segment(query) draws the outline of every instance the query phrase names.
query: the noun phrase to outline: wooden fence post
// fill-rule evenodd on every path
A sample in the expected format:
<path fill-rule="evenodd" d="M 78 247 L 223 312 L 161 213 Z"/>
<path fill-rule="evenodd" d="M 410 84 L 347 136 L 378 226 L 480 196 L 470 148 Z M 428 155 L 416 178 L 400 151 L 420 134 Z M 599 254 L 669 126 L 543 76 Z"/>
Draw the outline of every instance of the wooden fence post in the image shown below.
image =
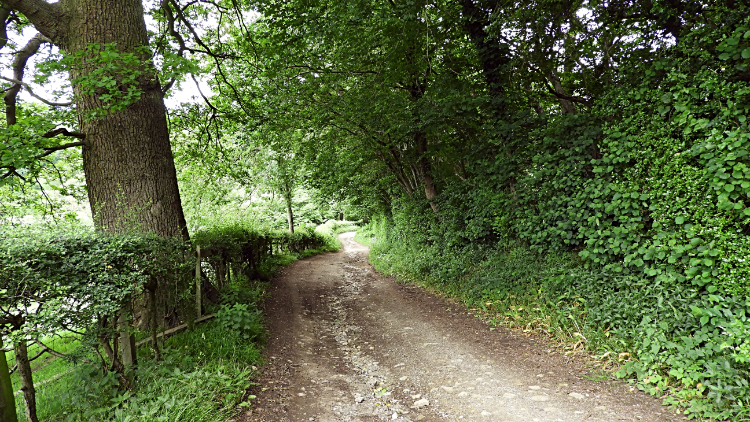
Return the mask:
<path fill-rule="evenodd" d="M 195 276 L 196 290 L 196 319 L 200 318 L 202 309 L 201 282 L 201 277 L 200 279 L 201 271 L 201 262 L 200 247 L 198 244 L 196 247 L 196 253 L 197 257 L 196 262 Z"/>

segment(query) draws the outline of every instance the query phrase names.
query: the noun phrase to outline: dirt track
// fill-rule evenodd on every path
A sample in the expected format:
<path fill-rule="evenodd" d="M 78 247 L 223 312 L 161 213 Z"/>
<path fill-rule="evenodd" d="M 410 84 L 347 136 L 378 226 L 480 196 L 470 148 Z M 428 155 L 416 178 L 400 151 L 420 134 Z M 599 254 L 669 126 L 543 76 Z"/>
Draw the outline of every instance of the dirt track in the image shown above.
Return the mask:
<path fill-rule="evenodd" d="M 353 241 L 353 232 L 340 235 L 344 250 L 298 261 L 286 268 L 272 283 L 272 292 L 265 309 L 271 334 L 265 355 L 268 361 L 258 385 L 252 388 L 255 408 L 239 416 L 238 421 L 484 421 L 502 422 L 603 421 L 642 421 L 653 422 L 683 420 L 651 398 L 622 383 L 611 381 L 591 381 L 581 376 L 580 364 L 550 350 L 543 342 L 502 329 L 491 331 L 487 325 L 466 313 L 465 309 L 415 287 L 397 283 L 394 279 L 378 275 L 367 262 L 367 247 Z"/>

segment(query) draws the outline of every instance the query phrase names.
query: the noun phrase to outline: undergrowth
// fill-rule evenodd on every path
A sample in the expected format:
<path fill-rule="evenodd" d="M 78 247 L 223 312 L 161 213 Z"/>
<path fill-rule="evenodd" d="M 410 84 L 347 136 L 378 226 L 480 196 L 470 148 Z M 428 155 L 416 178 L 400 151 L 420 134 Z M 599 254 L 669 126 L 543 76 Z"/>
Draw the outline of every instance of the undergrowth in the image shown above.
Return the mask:
<path fill-rule="evenodd" d="M 230 284 L 223 294 L 220 309 L 215 319 L 196 325 L 194 329 L 175 334 L 163 342 L 162 360 L 158 362 L 150 359 L 151 349 L 144 345 L 139 351 L 140 364 L 128 374 L 135 382 L 131 390 L 121 390 L 115 372 L 102 373 L 99 368 L 85 364 L 77 366 L 74 371 L 66 376 L 65 387 L 50 410 L 55 412 L 42 416 L 51 421 L 206 421 L 226 421 L 241 408 L 250 406 L 251 398 L 245 396 L 255 370 L 261 362 L 260 347 L 265 336 L 262 320 L 257 304 L 263 298 L 267 286 L 263 283 Z"/>
<path fill-rule="evenodd" d="M 586 268 L 578 257 L 571 253 L 537 253 L 524 246 L 446 248 L 436 242 L 432 245 L 394 236 L 390 227 L 381 220 L 360 229 L 356 239 L 371 246 L 370 260 L 379 271 L 422 284 L 461 301 L 491 324 L 521 329 L 525 332 L 544 333 L 567 354 L 586 352 L 592 355 L 600 370 L 635 384 L 637 388 L 663 400 L 691 418 L 740 421 L 750 421 L 748 406 L 750 371 L 748 345 L 750 334 L 750 300 L 713 289 L 711 293 L 697 287 L 689 288 Z"/>

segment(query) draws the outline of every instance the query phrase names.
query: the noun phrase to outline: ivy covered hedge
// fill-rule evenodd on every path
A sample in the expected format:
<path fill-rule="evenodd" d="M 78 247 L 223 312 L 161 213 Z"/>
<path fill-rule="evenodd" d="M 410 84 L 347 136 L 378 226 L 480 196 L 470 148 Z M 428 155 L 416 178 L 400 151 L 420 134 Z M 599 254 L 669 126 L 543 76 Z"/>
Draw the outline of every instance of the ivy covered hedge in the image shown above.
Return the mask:
<path fill-rule="evenodd" d="M 734 420 L 747 415 L 750 402 L 750 154 L 750 67 L 750 17 L 725 9 L 706 9 L 706 19 L 722 22 L 725 26 L 695 25 L 668 48 L 658 50 L 620 74 L 616 85 L 600 94 L 593 107 L 577 112 L 514 118 L 518 126 L 508 129 L 511 118 L 498 124 L 513 133 L 493 133 L 464 158 L 467 178 L 443 178 L 436 213 L 423 201 L 396 197 L 380 218 L 368 227 L 366 235 L 374 245 L 372 258 L 380 268 L 427 281 L 459 295 L 477 308 L 491 302 L 499 314 L 508 312 L 553 331 L 576 333 L 590 339 L 600 337 L 604 340 L 586 342 L 591 349 L 614 356 L 625 353 L 618 376 L 633 380 L 641 389 L 685 408 L 691 416 Z M 542 317 L 534 308 L 547 310 L 547 317 Z"/>
<path fill-rule="evenodd" d="M 746 413 L 750 394 L 750 302 L 746 296 L 706 292 L 704 288 L 667 283 L 656 283 L 650 278 L 612 272 L 601 267 L 590 268 L 574 253 L 559 251 L 537 252 L 523 244 L 507 245 L 501 248 L 479 244 L 449 247 L 437 236 L 420 236 L 406 224 L 406 214 L 396 213 L 393 220 L 377 219 L 358 233 L 358 239 L 371 244 L 370 260 L 379 271 L 426 283 L 462 299 L 469 307 L 479 311 L 494 324 L 506 324 L 527 330 L 539 329 L 563 343 L 568 351 L 585 350 L 596 353 L 602 360 L 619 366 L 618 377 L 632 379 L 640 389 L 681 407 L 690 415 L 735 420 Z"/>

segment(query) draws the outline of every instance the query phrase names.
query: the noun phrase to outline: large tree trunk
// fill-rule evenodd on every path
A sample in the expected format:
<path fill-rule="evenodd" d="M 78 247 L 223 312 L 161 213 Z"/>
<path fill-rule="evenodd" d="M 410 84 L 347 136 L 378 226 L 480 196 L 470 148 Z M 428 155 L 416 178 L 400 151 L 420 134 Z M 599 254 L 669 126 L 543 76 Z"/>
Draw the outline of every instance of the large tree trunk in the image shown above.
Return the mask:
<path fill-rule="evenodd" d="M 96 46 L 89 55 L 101 59 L 97 51 L 109 45 L 121 53 L 133 53 L 142 59 L 138 69 L 141 73 L 134 84 L 142 91 L 139 99 L 121 110 L 92 118 L 91 113 L 105 109 L 109 104 L 100 97 L 107 91 L 88 93 L 75 79 L 104 70 L 105 66 L 100 62 L 84 59 L 82 63 L 75 63 L 69 72 L 73 83 L 80 128 L 85 135 L 83 158 L 89 198 L 95 223 L 99 229 L 110 232 L 119 232 L 133 230 L 166 236 L 187 238 L 187 231 L 179 195 L 173 158 L 169 141 L 163 95 L 148 49 L 148 37 L 141 0 L 63 0 L 53 3 L 42 0 L 2 0 L 3 5 L 20 12 L 44 35 L 68 54 L 75 55 L 85 51 L 87 47 Z M 132 88 L 122 81 L 122 76 L 105 73 L 96 74 L 94 80 L 101 82 L 112 76 L 119 91 L 126 92 Z"/>
<path fill-rule="evenodd" d="M 82 62 L 71 68 L 70 76 L 73 83 L 80 129 L 86 136 L 86 144 L 83 148 L 83 165 L 91 209 L 96 227 L 104 232 L 117 233 L 129 231 L 154 233 L 161 236 L 189 238 L 180 198 L 167 124 L 164 96 L 150 55 L 147 50 L 148 38 L 141 0 L 68 0 L 62 3 L 69 18 L 69 29 L 57 44 L 70 55 L 84 51 L 93 44 L 99 44 L 92 54 L 86 53 Z M 123 71 L 102 76 L 116 79 L 120 91 L 138 88 L 141 92 L 140 98 L 123 109 L 103 112 L 113 104 L 102 99 L 102 94 L 112 94 L 105 90 L 90 92 L 90 88 L 75 79 L 88 76 L 102 68 L 98 53 L 106 45 L 115 43 L 114 49 L 120 54 L 134 54 L 141 60 L 136 69 L 126 68 L 124 74 L 136 70 L 141 72 L 134 83 L 123 83 Z M 125 325 L 121 325 L 122 362 L 127 366 L 136 364 L 134 338 Z M 141 309 L 142 313 L 149 319 L 148 309 Z"/>
<path fill-rule="evenodd" d="M 169 138 L 163 94 L 149 55 L 141 49 L 149 44 L 141 0 L 69 0 L 63 4 L 70 17 L 70 29 L 59 45 L 68 53 L 75 54 L 93 43 L 105 44 L 114 43 L 119 52 L 139 54 L 143 61 L 138 85 L 143 92 L 139 100 L 122 110 L 109 113 L 99 118 L 88 118 L 91 112 L 104 109 L 108 104 L 100 99 L 101 93 L 86 95 L 82 86 L 75 84 L 74 88 L 81 131 L 86 134 L 87 145 L 83 148 L 83 164 L 91 207 L 96 227 L 109 232 L 120 232 L 130 230 L 155 233 L 164 236 L 188 238 L 178 189 L 176 174 Z M 86 63 L 71 72 L 71 79 L 86 75 L 102 65 L 96 63 Z"/>
<path fill-rule="evenodd" d="M 18 422 L 15 405 L 14 394 L 11 381 L 5 352 L 3 350 L 2 336 L 0 336 L 0 422 Z"/>

